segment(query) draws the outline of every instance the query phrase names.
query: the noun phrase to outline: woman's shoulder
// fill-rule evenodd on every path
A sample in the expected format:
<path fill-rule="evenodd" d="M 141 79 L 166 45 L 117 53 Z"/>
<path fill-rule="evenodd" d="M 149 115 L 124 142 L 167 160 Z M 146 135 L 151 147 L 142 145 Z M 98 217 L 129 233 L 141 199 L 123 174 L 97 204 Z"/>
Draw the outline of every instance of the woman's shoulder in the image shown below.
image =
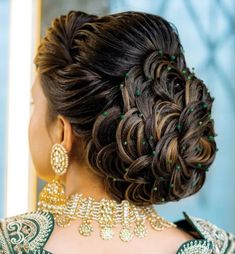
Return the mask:
<path fill-rule="evenodd" d="M 192 235 L 195 239 L 187 241 L 181 245 L 177 253 L 178 254 L 192 254 L 196 253 L 213 254 L 235 254 L 235 235 L 217 226 L 211 222 L 207 220 L 190 215 L 183 211 L 184 218 L 174 223 L 180 228 Z"/>
<path fill-rule="evenodd" d="M 8 254 L 15 253 L 41 253 L 39 254 L 48 253 L 43 251 L 44 246 L 49 238 L 53 230 L 54 226 L 54 219 L 52 214 L 48 212 L 38 211 L 34 211 L 10 217 L 0 220 L 0 253 Z"/>

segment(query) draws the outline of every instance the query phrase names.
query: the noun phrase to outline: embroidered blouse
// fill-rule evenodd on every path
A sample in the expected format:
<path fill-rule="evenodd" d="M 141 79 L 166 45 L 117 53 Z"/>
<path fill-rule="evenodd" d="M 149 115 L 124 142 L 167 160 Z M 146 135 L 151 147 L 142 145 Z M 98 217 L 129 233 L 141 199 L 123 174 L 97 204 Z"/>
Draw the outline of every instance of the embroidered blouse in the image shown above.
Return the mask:
<path fill-rule="evenodd" d="M 49 212 L 35 211 L 0 220 L 0 254 L 54 254 L 44 250 L 44 247 L 52 232 L 54 227 L 54 220 L 53 215 Z M 227 232 L 208 221 L 193 216 L 189 216 L 187 213 L 183 212 L 185 218 L 179 221 L 175 222 L 178 227 L 194 235 L 199 235 L 195 239 L 187 241 L 181 245 L 176 254 L 235 254 L 235 236 L 231 233 Z"/>

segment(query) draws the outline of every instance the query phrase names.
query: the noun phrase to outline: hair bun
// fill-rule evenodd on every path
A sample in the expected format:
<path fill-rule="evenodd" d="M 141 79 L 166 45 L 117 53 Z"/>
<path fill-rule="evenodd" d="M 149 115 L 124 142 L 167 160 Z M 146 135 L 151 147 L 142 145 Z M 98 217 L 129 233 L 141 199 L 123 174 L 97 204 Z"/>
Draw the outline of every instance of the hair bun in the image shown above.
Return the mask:
<path fill-rule="evenodd" d="M 129 71 L 122 89 L 124 104 L 124 108 L 128 109 L 125 115 L 125 119 L 122 120 L 117 129 L 117 138 L 118 150 L 121 155 L 122 160 L 130 164 L 128 173 L 124 174 L 124 178 L 131 183 L 128 190 L 135 190 L 136 195 L 140 195 L 136 188 L 145 188 L 141 201 L 149 202 L 146 197 L 151 197 L 151 202 L 154 203 L 177 200 L 193 194 L 201 188 L 205 179 L 205 173 L 215 158 L 216 144 L 214 140 L 214 122 L 211 118 L 211 109 L 214 98 L 211 97 L 205 84 L 194 75 L 188 68 L 184 68 L 185 72 L 183 72 L 177 68 L 179 59 L 174 58 L 174 62 L 167 60 L 168 55 L 160 55 L 154 51 L 146 60 L 144 66 L 144 74 L 139 66 L 134 67 Z M 137 202 L 137 198 L 132 194 L 131 200 Z M 126 139 L 127 144 L 123 145 Z M 119 138 L 122 142 L 118 142 Z M 127 194 L 124 198 L 128 198 Z"/>
<path fill-rule="evenodd" d="M 35 62 L 40 73 L 42 87 L 47 98 L 51 103 L 51 109 L 52 115 L 61 114 L 67 117 L 71 124 L 78 141 L 77 151 L 84 153 L 78 160 L 84 163 L 83 158 L 92 170 L 102 178 L 105 184 L 106 191 L 118 200 L 127 199 L 138 205 L 146 205 L 178 200 L 197 192 L 203 185 L 207 170 L 215 159 L 216 146 L 213 120 L 210 116 L 213 100 L 205 84 L 187 67 L 179 37 L 176 30 L 171 23 L 159 16 L 140 12 L 126 12 L 102 17 L 98 17 L 78 12 L 72 12 L 56 20 L 39 47 Z"/>

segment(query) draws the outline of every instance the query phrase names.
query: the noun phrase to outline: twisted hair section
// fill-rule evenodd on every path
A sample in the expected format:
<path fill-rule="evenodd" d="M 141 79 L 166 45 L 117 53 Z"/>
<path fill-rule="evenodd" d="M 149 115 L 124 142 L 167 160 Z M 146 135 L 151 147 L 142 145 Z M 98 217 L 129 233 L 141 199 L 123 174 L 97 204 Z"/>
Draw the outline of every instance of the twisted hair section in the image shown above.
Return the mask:
<path fill-rule="evenodd" d="M 84 158 L 92 171 L 103 179 L 106 190 L 116 200 L 126 199 L 138 205 L 146 205 L 178 200 L 196 193 L 203 185 L 206 176 L 206 172 L 215 159 L 216 149 L 214 121 L 211 117 L 213 100 L 207 87 L 187 66 L 176 27 L 172 24 L 159 16 L 138 12 L 126 12 L 99 17 L 81 12 L 72 11 L 56 19 L 39 46 L 35 61 L 40 77 L 42 88 L 48 100 L 51 119 L 59 114 L 68 118 L 72 126 L 78 142 L 84 144 L 84 154 L 80 158 Z"/>

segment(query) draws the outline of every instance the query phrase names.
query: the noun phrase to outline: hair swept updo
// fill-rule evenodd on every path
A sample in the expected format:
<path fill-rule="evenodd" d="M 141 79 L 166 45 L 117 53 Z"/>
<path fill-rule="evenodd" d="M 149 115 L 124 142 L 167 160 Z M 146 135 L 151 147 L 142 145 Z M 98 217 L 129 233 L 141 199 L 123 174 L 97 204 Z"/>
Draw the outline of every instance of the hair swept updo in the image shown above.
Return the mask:
<path fill-rule="evenodd" d="M 211 117 L 212 104 L 214 100 L 205 84 L 186 66 L 183 50 L 176 27 L 171 23 L 159 16 L 146 13 L 129 11 L 100 17 L 77 11 L 71 11 L 67 14 L 55 19 L 38 49 L 35 61 L 44 93 L 48 100 L 48 107 L 51 119 L 58 114 L 65 116 L 71 123 L 77 140 L 82 140 L 84 157 L 91 170 L 103 178 L 106 190 L 115 200 L 120 201 L 125 198 L 137 205 L 147 205 L 179 200 L 195 193 L 200 190 L 204 183 L 206 172 L 215 159 L 216 149 L 214 126 L 214 121 Z M 76 147 L 79 154 L 81 148 L 80 144 Z"/>

